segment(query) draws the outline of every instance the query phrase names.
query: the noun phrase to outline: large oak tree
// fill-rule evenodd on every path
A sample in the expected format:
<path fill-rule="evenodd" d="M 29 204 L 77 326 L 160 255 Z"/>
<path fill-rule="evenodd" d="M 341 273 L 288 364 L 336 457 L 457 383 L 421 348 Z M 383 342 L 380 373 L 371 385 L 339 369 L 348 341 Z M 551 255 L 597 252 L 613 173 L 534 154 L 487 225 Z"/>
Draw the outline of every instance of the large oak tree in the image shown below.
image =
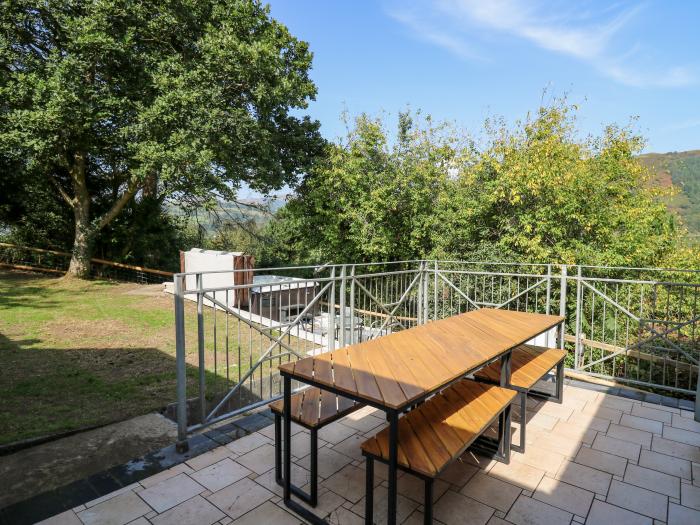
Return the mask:
<path fill-rule="evenodd" d="M 42 0 L 9 0 L 0 2 L 0 151 L 5 165 L 22 166 L 27 175 L 45 177 L 73 212 L 75 235 L 69 273 L 83 277 L 89 274 L 92 247 L 100 232 L 133 200 L 155 193 L 188 202 L 218 198 L 233 199 L 242 183 L 264 193 L 294 182 L 324 148 L 316 122 L 298 114 L 317 93 L 308 75 L 312 57 L 307 44 L 294 38 L 285 27 L 270 17 L 269 8 L 256 1 L 228 0 Z M 110 204 L 94 212 L 96 200 Z"/>

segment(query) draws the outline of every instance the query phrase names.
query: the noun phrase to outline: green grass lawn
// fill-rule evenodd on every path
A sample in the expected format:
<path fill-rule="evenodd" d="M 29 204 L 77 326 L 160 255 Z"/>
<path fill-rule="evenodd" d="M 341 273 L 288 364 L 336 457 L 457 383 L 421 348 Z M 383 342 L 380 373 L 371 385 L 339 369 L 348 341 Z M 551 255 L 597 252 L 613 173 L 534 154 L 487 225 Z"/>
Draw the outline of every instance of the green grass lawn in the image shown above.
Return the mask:
<path fill-rule="evenodd" d="M 124 419 L 159 409 L 175 400 L 176 382 L 174 322 L 172 297 L 163 293 L 161 287 L 98 281 L 67 280 L 24 273 L 0 272 L 0 444 Z M 269 338 L 249 329 L 239 331 L 237 326 L 229 335 L 230 360 L 228 368 L 231 381 L 220 380 L 216 386 L 224 392 L 247 368 L 246 364 L 257 359 L 257 353 L 269 345 Z M 196 395 L 197 357 L 195 304 L 186 302 L 188 382 L 188 397 Z M 205 309 L 208 385 L 212 384 L 214 365 L 211 309 Z M 218 345 L 216 367 L 219 378 L 226 375 L 223 313 L 219 312 Z M 238 369 L 238 352 L 241 352 L 242 370 Z"/>

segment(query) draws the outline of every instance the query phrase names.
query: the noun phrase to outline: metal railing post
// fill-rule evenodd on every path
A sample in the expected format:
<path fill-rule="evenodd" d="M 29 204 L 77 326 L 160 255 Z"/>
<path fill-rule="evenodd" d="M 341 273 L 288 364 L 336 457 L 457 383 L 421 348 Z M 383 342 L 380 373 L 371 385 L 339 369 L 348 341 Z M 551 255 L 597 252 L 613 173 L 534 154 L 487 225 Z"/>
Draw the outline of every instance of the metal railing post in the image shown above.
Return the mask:
<path fill-rule="evenodd" d="M 433 319 L 436 320 L 438 319 L 438 262 L 436 259 L 434 262 L 434 281 L 433 286 L 434 284 L 433 299 Z"/>
<path fill-rule="evenodd" d="M 203 301 L 202 273 L 196 275 L 197 290 L 197 318 L 198 340 L 198 356 L 199 378 L 199 390 L 200 420 L 203 424 L 206 419 L 206 412 L 205 383 L 206 379 L 205 370 L 204 339 Z"/>
<path fill-rule="evenodd" d="M 350 344 L 354 344 L 359 341 L 357 341 L 356 334 L 355 332 L 357 328 L 355 325 L 355 265 L 352 265 L 351 269 L 350 282 L 350 308 L 349 306 L 350 314 L 351 329 L 350 334 Z"/>
<path fill-rule="evenodd" d="M 580 265 L 577 266 L 576 289 L 575 331 L 574 369 L 578 371 L 580 364 L 580 351 L 581 341 L 580 341 L 582 314 L 581 310 L 582 308 L 582 269 Z"/>
<path fill-rule="evenodd" d="M 334 265 L 331 270 L 331 283 L 329 303 L 329 314 L 328 337 L 328 350 L 332 352 L 335 348 L 335 330 L 336 322 L 335 324 L 336 316 L 335 301 L 336 279 L 336 268 Z"/>
<path fill-rule="evenodd" d="M 187 396 L 186 392 L 187 380 L 186 374 L 185 347 L 184 290 L 185 286 L 185 276 L 181 275 L 176 275 L 173 280 L 174 288 L 174 302 L 177 378 L 177 428 L 178 436 L 176 446 L 177 452 L 182 453 L 188 451 L 187 432 Z"/>
<path fill-rule="evenodd" d="M 545 312 L 548 316 L 550 314 L 551 290 L 552 266 L 551 264 L 547 264 L 547 272 L 546 295 L 546 303 Z"/>
<path fill-rule="evenodd" d="M 346 329 L 345 311 L 346 299 L 346 286 L 347 282 L 346 269 L 346 265 L 342 265 L 341 267 L 339 299 L 340 321 L 339 347 L 341 348 L 346 345 L 346 335 L 345 337 Z"/>
<path fill-rule="evenodd" d="M 419 278 L 417 292 L 417 303 L 416 316 L 418 325 L 424 324 L 424 314 L 423 291 L 423 282 L 426 277 L 424 269 L 424 261 L 419 262 Z"/>
<path fill-rule="evenodd" d="M 563 350 L 565 342 L 566 322 L 567 278 L 567 265 L 561 265 L 560 290 L 560 302 L 559 315 L 565 319 L 561 326 L 559 337 L 559 348 Z"/>

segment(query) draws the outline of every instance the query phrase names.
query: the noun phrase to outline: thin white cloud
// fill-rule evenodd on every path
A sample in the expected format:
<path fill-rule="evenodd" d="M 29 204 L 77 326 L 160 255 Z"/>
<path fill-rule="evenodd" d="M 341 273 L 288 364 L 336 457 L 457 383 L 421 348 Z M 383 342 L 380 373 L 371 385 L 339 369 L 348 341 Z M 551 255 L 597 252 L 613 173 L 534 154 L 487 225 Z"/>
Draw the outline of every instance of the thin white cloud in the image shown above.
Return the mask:
<path fill-rule="evenodd" d="M 639 45 L 634 45 L 624 53 L 615 52 L 614 40 L 644 6 L 638 5 L 627 7 L 614 5 L 595 11 L 582 9 L 580 4 L 525 2 L 521 0 L 436 0 L 432 2 L 420 2 L 408 8 L 404 2 L 389 12 L 392 17 L 402 22 L 420 37 L 466 58 L 484 58 L 483 54 L 476 54 L 467 37 L 482 31 L 525 40 L 540 48 L 572 57 L 588 64 L 604 75 L 619 83 L 639 87 L 680 87 L 695 84 L 698 79 L 694 70 L 684 66 L 653 68 L 640 59 Z"/>
<path fill-rule="evenodd" d="M 681 131 L 694 128 L 696 127 L 700 127 L 700 118 L 695 119 L 691 119 L 668 125 L 663 127 L 660 131 L 666 132 L 670 132 Z"/>
<path fill-rule="evenodd" d="M 405 25 L 413 31 L 422 39 L 444 48 L 457 55 L 467 59 L 480 61 L 485 59 L 474 47 L 469 45 L 460 37 L 440 30 L 434 27 L 410 10 L 389 12 L 390 16 Z"/>

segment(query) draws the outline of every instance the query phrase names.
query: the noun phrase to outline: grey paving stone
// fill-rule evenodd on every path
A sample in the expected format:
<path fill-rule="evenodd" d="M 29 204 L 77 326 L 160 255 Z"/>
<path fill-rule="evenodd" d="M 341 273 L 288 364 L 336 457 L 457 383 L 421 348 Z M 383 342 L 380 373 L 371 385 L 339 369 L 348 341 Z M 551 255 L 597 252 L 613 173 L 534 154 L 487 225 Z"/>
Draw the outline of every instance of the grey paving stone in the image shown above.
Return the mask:
<path fill-rule="evenodd" d="M 680 498 L 680 478 L 636 465 L 629 464 L 624 477 L 625 482 L 676 498 Z"/>
<path fill-rule="evenodd" d="M 129 491 L 98 504 L 76 514 L 83 524 L 88 525 L 122 525 L 134 520 L 139 517 L 144 515 L 152 510 L 140 497 L 131 491 Z"/>
<path fill-rule="evenodd" d="M 627 414 L 623 414 L 620 424 L 626 427 L 632 428 L 652 433 L 659 434 L 663 433 L 663 423 L 652 419 L 644 418 L 639 416 Z"/>
<path fill-rule="evenodd" d="M 438 501 L 434 507 L 434 518 L 448 525 L 481 525 L 486 524 L 494 513 L 494 509 L 477 501 L 456 492 L 449 490 Z"/>
<path fill-rule="evenodd" d="M 623 476 L 627 465 L 627 459 L 611 454 L 590 448 L 581 447 L 575 459 L 575 462 L 615 475 Z"/>
<path fill-rule="evenodd" d="M 440 474 L 439 478 L 449 483 L 458 489 L 461 489 L 479 470 L 479 468 L 469 463 L 459 461 L 455 461 Z"/>
<path fill-rule="evenodd" d="M 318 438 L 330 443 L 335 444 L 340 442 L 356 433 L 356 430 L 339 422 L 334 422 L 324 427 L 318 431 Z"/>
<path fill-rule="evenodd" d="M 378 525 L 386 524 L 387 520 L 388 498 L 388 492 L 386 486 L 379 486 L 374 488 L 374 498 L 373 515 L 374 523 Z M 417 502 L 398 494 L 397 497 L 397 523 L 401 523 L 411 515 L 418 506 Z M 365 498 L 364 497 L 349 509 L 354 513 L 360 516 L 364 517 L 365 511 Z"/>
<path fill-rule="evenodd" d="M 651 448 L 652 433 L 645 431 L 620 425 L 611 424 L 606 436 L 614 438 L 631 443 L 637 443 L 645 448 Z"/>
<path fill-rule="evenodd" d="M 695 446 L 685 444 L 654 435 L 652 442 L 652 450 L 669 455 L 682 458 L 694 462 L 700 462 L 700 448 Z"/>
<path fill-rule="evenodd" d="M 398 493 L 421 504 L 424 504 L 424 492 L 425 484 L 423 480 L 413 475 L 407 473 L 398 479 L 397 489 Z M 433 501 L 437 501 L 450 487 L 449 483 L 438 478 L 433 483 Z"/>
<path fill-rule="evenodd" d="M 593 445 L 592 445 L 594 449 L 609 453 L 637 461 L 641 450 L 641 445 L 637 443 L 632 443 L 619 439 L 598 434 L 595 439 Z"/>
<path fill-rule="evenodd" d="M 345 507 L 339 507 L 328 516 L 327 521 L 330 525 L 364 525 L 364 519 Z M 422 523 L 422 513 L 419 517 L 420 521 L 417 523 Z M 411 523 L 409 521 L 405 521 L 403 525 Z"/>
<path fill-rule="evenodd" d="M 140 492 L 139 496 L 149 504 L 157 512 L 161 513 L 190 498 L 204 491 L 204 487 L 185 474 L 183 473 L 163 481 L 151 487 Z"/>
<path fill-rule="evenodd" d="M 615 409 L 603 406 L 597 403 L 592 403 L 588 402 L 582 413 L 608 420 L 616 424 L 620 422 L 622 411 Z M 576 413 L 571 416 L 575 417 Z"/>
<path fill-rule="evenodd" d="M 668 474 L 686 479 L 692 479 L 691 464 L 688 460 L 677 458 L 664 454 L 648 450 L 642 450 L 639 461 L 640 466 L 648 468 Z"/>
<path fill-rule="evenodd" d="M 575 515 L 586 516 L 589 511 L 591 503 L 594 498 L 594 493 L 549 477 L 543 478 L 533 496 L 533 498 L 566 511 L 570 512 Z"/>
<path fill-rule="evenodd" d="M 272 443 L 272 440 L 266 436 L 258 432 L 254 433 L 236 440 L 226 445 L 227 449 L 237 455 L 243 455 L 263 445 Z"/>
<path fill-rule="evenodd" d="M 247 468 L 234 461 L 229 458 L 226 458 L 220 461 L 191 474 L 190 477 L 211 491 L 214 492 L 243 478 L 249 476 L 252 472 Z"/>
<path fill-rule="evenodd" d="M 681 484 L 681 498 L 680 503 L 684 506 L 692 508 L 696 510 L 700 511 L 700 487 L 695 486 L 690 484 Z"/>
<path fill-rule="evenodd" d="M 224 513 L 209 502 L 200 496 L 195 497 L 181 503 L 162 514 L 154 517 L 149 520 L 155 525 L 168 525 L 177 523 L 179 525 L 210 525 L 225 517 Z"/>
<path fill-rule="evenodd" d="M 254 449 L 247 453 L 237 457 L 235 461 L 248 469 L 258 474 L 262 474 L 274 467 L 274 447 L 269 444 L 265 444 Z"/>
<path fill-rule="evenodd" d="M 356 460 L 362 460 L 363 458 L 361 448 L 361 444 L 367 440 L 363 435 L 353 434 L 355 435 L 350 436 L 344 440 L 332 446 L 334 450 L 343 454 Z"/>
<path fill-rule="evenodd" d="M 598 500 L 595 500 L 592 505 L 591 510 L 586 521 L 586 525 L 652 525 L 654 521 L 650 518 Z"/>
<path fill-rule="evenodd" d="M 676 428 L 682 429 L 695 432 L 700 434 L 700 422 L 695 421 L 693 418 L 685 417 L 682 415 L 676 414 L 672 414 L 672 426 Z"/>
<path fill-rule="evenodd" d="M 210 495 L 206 499 L 234 519 L 239 517 L 257 507 L 261 505 L 266 501 L 275 495 L 249 478 L 243 478 L 237 482 L 222 489 Z"/>
<path fill-rule="evenodd" d="M 501 511 L 507 512 L 520 494 L 522 489 L 519 487 L 485 474 L 477 473 L 464 487 L 460 492 L 462 494 Z"/>
<path fill-rule="evenodd" d="M 632 410 L 631 414 L 635 416 L 641 417 L 658 421 L 664 423 L 670 424 L 672 420 L 672 414 L 664 410 L 660 410 L 656 408 L 650 408 L 643 405 L 635 404 Z"/>
<path fill-rule="evenodd" d="M 294 515 L 284 510 L 280 507 L 270 502 L 266 502 L 252 510 L 238 519 L 234 521 L 234 525 L 259 525 L 264 524 L 287 525 L 299 525 L 300 519 Z"/>
<path fill-rule="evenodd" d="M 529 444 L 524 454 L 516 452 L 512 452 L 511 459 L 534 467 L 544 471 L 549 474 L 554 475 L 559 469 L 566 456 L 550 450 Z"/>
<path fill-rule="evenodd" d="M 667 513 L 668 499 L 665 495 L 632 485 L 614 480 L 613 480 L 606 500 L 607 502 L 632 511 L 641 514 L 663 521 L 667 519 Z"/>
<path fill-rule="evenodd" d="M 186 462 L 188 466 L 197 471 L 216 463 L 227 457 L 232 457 L 233 453 L 224 446 L 223 446 L 190 459 Z"/>
<path fill-rule="evenodd" d="M 671 426 L 666 426 L 663 431 L 663 436 L 664 438 L 694 446 L 700 446 L 700 433 Z"/>
<path fill-rule="evenodd" d="M 567 525 L 571 522 L 573 515 L 565 511 L 551 506 L 543 502 L 530 498 L 521 495 L 514 504 L 506 516 L 506 520 L 517 525 L 530 525 L 538 523 L 550 525 Z"/>
<path fill-rule="evenodd" d="M 700 512 L 674 503 L 670 503 L 669 508 L 668 525 L 697 525 L 700 521 Z"/>
<path fill-rule="evenodd" d="M 528 465 L 511 460 L 510 464 L 498 463 L 489 471 L 489 475 L 531 491 L 534 491 L 545 473 L 544 471 Z"/>
<path fill-rule="evenodd" d="M 354 503 L 358 502 L 365 494 L 365 470 L 351 465 L 347 465 L 331 476 L 323 482 L 323 485 L 334 492 L 341 495 L 346 499 Z"/>
<path fill-rule="evenodd" d="M 566 461 L 562 466 L 556 476 L 557 479 L 579 487 L 589 491 L 604 495 L 607 493 L 612 477 L 610 474 L 601 471 L 590 467 L 573 462 Z"/>
<path fill-rule="evenodd" d="M 318 473 L 323 478 L 329 477 L 336 472 L 352 461 L 351 458 L 328 447 L 321 447 L 318 452 Z M 310 456 L 306 456 L 299 461 L 298 464 L 306 469 L 310 469 Z"/>

